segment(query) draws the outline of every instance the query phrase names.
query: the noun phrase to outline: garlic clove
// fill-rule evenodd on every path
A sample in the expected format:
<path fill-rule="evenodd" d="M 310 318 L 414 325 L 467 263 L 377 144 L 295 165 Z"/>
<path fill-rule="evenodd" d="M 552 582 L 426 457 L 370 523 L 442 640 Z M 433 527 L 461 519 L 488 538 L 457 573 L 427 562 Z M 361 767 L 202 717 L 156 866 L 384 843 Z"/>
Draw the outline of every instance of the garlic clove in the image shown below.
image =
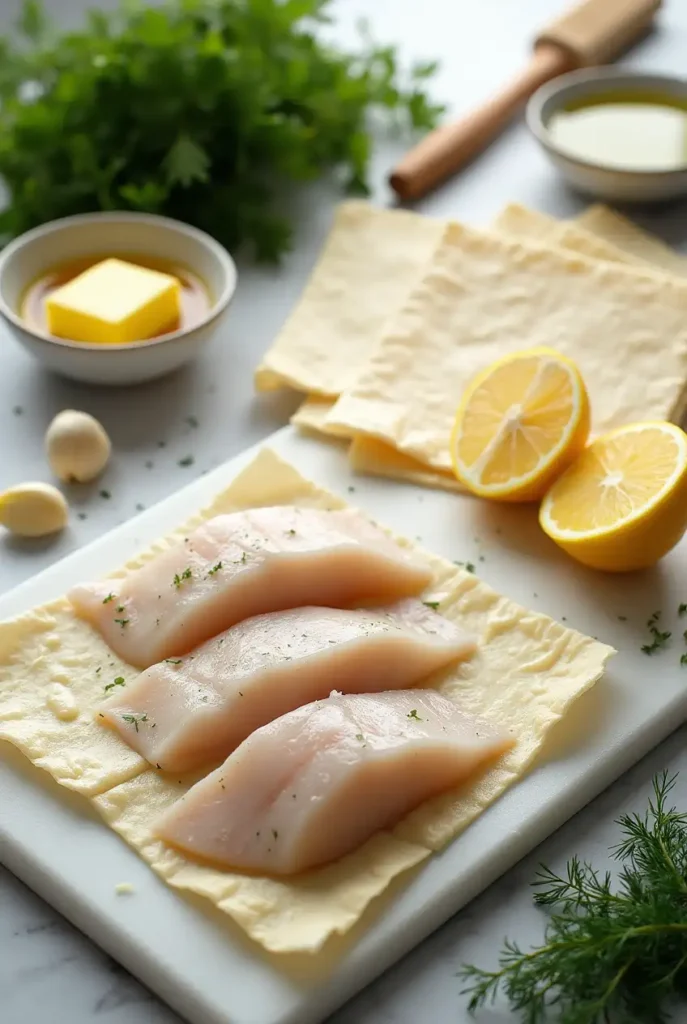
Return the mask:
<path fill-rule="evenodd" d="M 108 462 L 111 451 L 111 442 L 102 425 L 92 416 L 84 412 L 73 410 L 64 410 L 53 419 L 48 428 L 45 437 L 45 446 L 47 458 L 53 472 L 61 481 L 84 483 L 91 481 L 101 474 Z"/>
<path fill-rule="evenodd" d="M 60 491 L 52 485 L 38 482 L 29 482 L 12 487 L 0 494 L 0 524 L 16 535 L 26 537 L 41 537 L 60 531 L 66 526 L 68 519 L 68 505 Z"/>

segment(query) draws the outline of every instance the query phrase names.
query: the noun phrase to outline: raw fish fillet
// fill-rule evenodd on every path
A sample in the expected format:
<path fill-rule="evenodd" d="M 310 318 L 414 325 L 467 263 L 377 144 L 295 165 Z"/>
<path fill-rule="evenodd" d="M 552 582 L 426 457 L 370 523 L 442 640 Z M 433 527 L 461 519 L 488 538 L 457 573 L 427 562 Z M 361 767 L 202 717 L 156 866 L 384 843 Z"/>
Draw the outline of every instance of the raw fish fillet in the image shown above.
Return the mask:
<path fill-rule="evenodd" d="M 374 832 L 393 826 L 423 801 L 459 784 L 479 767 L 514 744 L 513 738 L 460 711 L 454 704 L 433 690 L 403 690 L 376 694 L 348 695 L 332 694 L 328 698 L 297 709 L 254 732 L 217 770 L 196 784 L 161 819 L 156 830 L 159 837 L 193 855 L 231 868 L 287 876 L 337 859 L 363 844 Z"/>
<path fill-rule="evenodd" d="M 410 687 L 442 667 L 474 653 L 476 642 L 456 625 L 413 598 L 385 608 L 353 610 L 308 607 L 269 613 L 245 620 L 182 658 L 172 658 L 151 667 L 99 707 L 105 723 L 116 729 L 126 742 L 151 762 L 169 771 L 182 772 L 225 759 L 253 730 L 302 705 L 327 696 L 333 688 L 349 694 Z"/>
<path fill-rule="evenodd" d="M 369 602 L 382 603 L 421 593 L 432 577 L 428 567 L 353 510 L 329 511 L 289 506 L 277 506 L 247 510 L 210 519 L 173 547 L 123 579 L 77 586 L 68 595 L 77 613 L 93 625 L 116 654 L 130 664 L 144 668 L 171 656 L 182 655 L 209 638 L 252 615 L 304 605 L 345 606 Z"/>

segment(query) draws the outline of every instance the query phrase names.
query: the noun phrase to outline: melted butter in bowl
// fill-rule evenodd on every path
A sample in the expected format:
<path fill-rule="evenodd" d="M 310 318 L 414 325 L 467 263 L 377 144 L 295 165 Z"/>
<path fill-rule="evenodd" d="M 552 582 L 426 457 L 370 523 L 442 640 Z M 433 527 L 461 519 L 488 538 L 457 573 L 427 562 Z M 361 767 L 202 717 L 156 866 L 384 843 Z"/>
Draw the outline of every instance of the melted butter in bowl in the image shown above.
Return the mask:
<path fill-rule="evenodd" d="M 538 90 L 530 100 L 527 109 L 527 125 L 552 162 L 575 189 L 608 201 L 633 202 L 665 201 L 687 193 L 687 81 L 669 76 L 623 72 L 606 67 L 575 71 L 559 77 Z"/>

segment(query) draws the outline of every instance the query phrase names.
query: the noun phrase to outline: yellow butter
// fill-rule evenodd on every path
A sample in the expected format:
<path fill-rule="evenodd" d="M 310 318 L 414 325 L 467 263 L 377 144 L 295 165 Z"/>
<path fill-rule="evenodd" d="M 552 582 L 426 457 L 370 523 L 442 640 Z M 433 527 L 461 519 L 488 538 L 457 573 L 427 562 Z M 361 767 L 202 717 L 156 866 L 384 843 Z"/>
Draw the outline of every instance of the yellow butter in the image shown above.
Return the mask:
<path fill-rule="evenodd" d="M 109 258 L 92 266 L 55 291 L 46 300 L 47 329 L 55 336 L 77 341 L 110 344 L 128 343 L 152 337 L 169 327 L 178 319 L 180 311 L 180 282 L 174 276 L 114 258 Z"/>

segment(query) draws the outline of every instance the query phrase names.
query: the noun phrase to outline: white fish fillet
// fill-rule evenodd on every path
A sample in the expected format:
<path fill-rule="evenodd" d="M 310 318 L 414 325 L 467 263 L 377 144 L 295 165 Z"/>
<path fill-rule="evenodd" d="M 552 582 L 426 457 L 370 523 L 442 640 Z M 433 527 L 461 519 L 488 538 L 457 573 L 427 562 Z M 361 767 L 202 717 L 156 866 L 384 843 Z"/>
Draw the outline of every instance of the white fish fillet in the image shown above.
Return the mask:
<path fill-rule="evenodd" d="M 513 745 L 513 738 L 462 712 L 452 703 L 433 690 L 405 690 L 382 693 L 343 696 L 339 694 L 295 710 L 256 731 L 215 771 L 192 787 L 161 819 L 156 830 L 160 838 L 197 857 L 232 868 L 278 875 L 290 875 L 337 859 L 361 845 L 378 830 L 391 827 L 423 801 L 459 784 L 479 767 Z"/>
<path fill-rule="evenodd" d="M 344 606 L 392 601 L 420 593 L 432 579 L 429 568 L 353 510 L 326 510 L 280 506 L 247 510 L 210 519 L 179 543 L 125 578 L 75 587 L 68 595 L 77 613 L 89 621 L 124 661 L 145 668 L 168 657 L 182 655 L 204 641 L 249 616 L 304 605 Z"/>
<path fill-rule="evenodd" d="M 473 654 L 477 644 L 462 629 L 413 598 L 385 608 L 353 610 L 307 607 L 260 615 L 240 623 L 182 658 L 174 658 L 152 666 L 98 708 L 105 723 L 115 728 L 128 743 L 152 763 L 168 771 L 183 772 L 222 760 L 256 729 L 300 706 L 327 696 L 333 688 L 349 694 L 411 687 L 438 669 Z"/>

